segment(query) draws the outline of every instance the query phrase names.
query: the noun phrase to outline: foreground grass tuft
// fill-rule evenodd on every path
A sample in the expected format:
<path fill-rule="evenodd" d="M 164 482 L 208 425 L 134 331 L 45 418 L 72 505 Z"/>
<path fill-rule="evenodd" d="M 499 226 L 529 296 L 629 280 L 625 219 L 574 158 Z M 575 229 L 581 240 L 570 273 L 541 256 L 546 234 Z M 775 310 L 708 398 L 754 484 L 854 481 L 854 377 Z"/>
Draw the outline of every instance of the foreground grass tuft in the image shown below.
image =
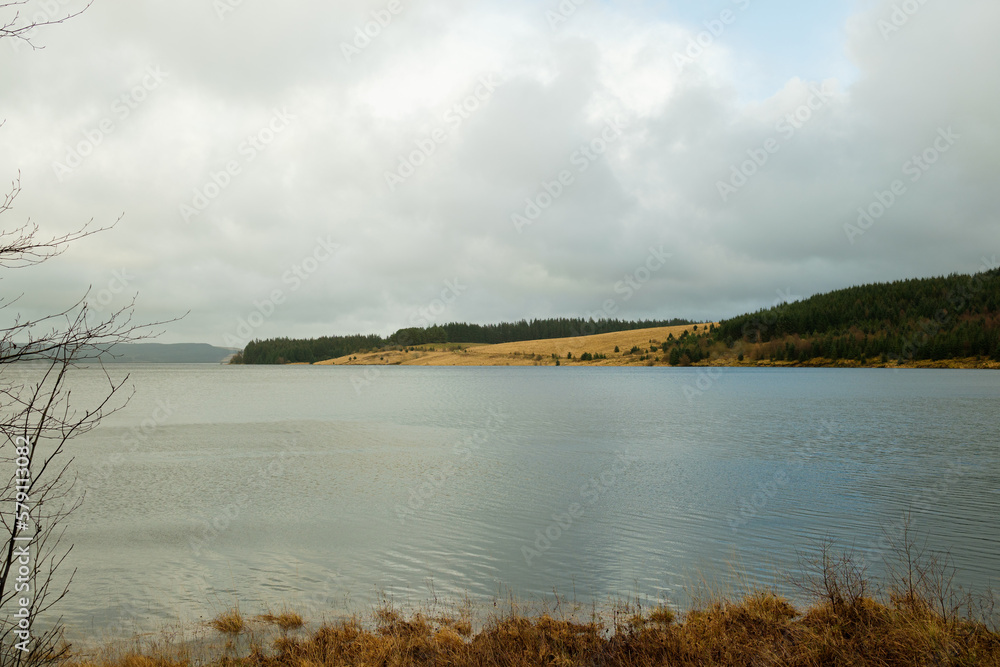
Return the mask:
<path fill-rule="evenodd" d="M 290 611 L 284 611 L 276 615 L 268 613 L 258 617 L 261 621 L 274 624 L 282 630 L 287 631 L 300 628 L 304 625 L 304 621 L 301 615 Z"/>
<path fill-rule="evenodd" d="M 246 625 L 245 620 L 237 606 L 231 610 L 222 613 L 210 622 L 210 626 L 220 632 L 233 635 L 237 635 L 242 632 Z"/>

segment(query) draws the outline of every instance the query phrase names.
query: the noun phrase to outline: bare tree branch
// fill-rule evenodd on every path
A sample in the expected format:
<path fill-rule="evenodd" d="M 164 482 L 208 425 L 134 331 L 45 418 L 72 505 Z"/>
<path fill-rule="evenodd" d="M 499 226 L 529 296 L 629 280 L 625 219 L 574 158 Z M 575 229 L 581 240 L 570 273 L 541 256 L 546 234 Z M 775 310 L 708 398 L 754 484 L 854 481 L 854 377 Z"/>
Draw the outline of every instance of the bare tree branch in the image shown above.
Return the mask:
<path fill-rule="evenodd" d="M 82 9 L 62 15 L 49 15 L 40 19 L 22 17 L 21 7 L 27 4 L 27 0 L 10 0 L 6 2 L 0 2 L 0 17 L 6 14 L 7 18 L 0 18 L 0 39 L 8 38 L 18 40 L 27 44 L 33 49 L 45 48 L 36 45 L 32 42 L 33 34 L 38 28 L 60 24 L 80 15 L 90 7 L 94 0 L 89 0 Z"/>
<path fill-rule="evenodd" d="M 0 268 L 21 268 L 39 263 L 64 252 L 70 243 L 114 227 L 123 218 L 120 216 L 114 223 L 105 227 L 91 228 L 92 219 L 75 231 L 46 239 L 38 239 L 39 227 L 29 220 L 22 225 L 9 230 L 0 230 Z M 21 191 L 20 173 L 12 183 L 10 191 L 5 195 L 0 206 L 0 216 L 12 210 L 15 201 Z"/>
<path fill-rule="evenodd" d="M 0 470 L 10 474 L 0 493 L 0 667 L 37 667 L 56 663 L 68 656 L 60 617 L 51 618 L 52 611 L 67 594 L 75 571 L 64 575 L 59 571 L 73 547 L 64 543 L 66 521 L 84 500 L 73 492 L 72 457 L 66 447 L 71 440 L 95 428 L 103 418 L 125 407 L 135 392 L 126 390 L 130 377 L 114 378 L 103 363 L 115 354 L 115 346 L 155 337 L 154 329 L 168 322 L 137 324 L 134 320 L 135 300 L 110 314 L 96 314 L 88 305 L 89 290 L 81 299 L 57 313 L 26 319 L 16 313 L 0 327 Z M 29 221 L 0 230 L 0 269 L 12 270 L 30 268 L 58 256 L 74 242 L 115 226 L 121 219 L 106 227 L 93 228 L 91 220 L 72 232 L 43 238 L 37 225 Z M 80 14 L 89 7 L 61 16 L 22 18 L 22 9 L 28 0 L 0 0 L 0 41 L 8 37 L 31 45 L 35 28 L 62 23 Z M 84 364 L 102 373 L 106 388 L 83 406 L 71 392 L 66 381 Z M 20 173 L 0 200 L 0 216 L 11 213 L 21 189 Z M 21 297 L 0 296 L 0 313 L 10 313 Z"/>
<path fill-rule="evenodd" d="M 65 655 L 60 620 L 46 619 L 46 626 L 38 636 L 33 636 L 27 653 L 14 648 L 20 627 L 14 614 L 25 594 L 18 584 L 31 580 L 28 616 L 34 620 L 47 613 L 68 594 L 73 572 L 63 579 L 57 573 L 72 548 L 63 544 L 66 519 L 78 508 L 83 498 L 73 493 L 73 480 L 70 471 L 73 460 L 66 448 L 70 440 L 95 428 L 105 417 L 127 406 L 133 392 L 126 389 L 130 377 L 114 378 L 102 362 L 113 353 L 114 345 L 150 338 L 152 325 L 136 325 L 133 320 L 133 303 L 100 319 L 93 318 L 84 299 L 61 313 L 0 328 L 0 468 L 10 471 L 7 485 L 0 493 L 0 523 L 4 537 L 0 560 L 0 667 L 30 667 L 52 663 Z M 102 374 L 106 389 L 88 405 L 80 406 L 66 384 L 71 374 L 85 363 Z M 26 480 L 17 469 L 25 467 L 24 451 L 30 451 L 26 497 L 31 500 L 22 503 L 17 485 Z M 28 577 L 23 576 L 17 548 L 24 545 L 32 551 Z M 22 521 L 21 510 L 30 513 L 28 524 Z M 8 372 L 18 362 L 17 374 Z M 27 542 L 24 533 L 33 533 Z"/>

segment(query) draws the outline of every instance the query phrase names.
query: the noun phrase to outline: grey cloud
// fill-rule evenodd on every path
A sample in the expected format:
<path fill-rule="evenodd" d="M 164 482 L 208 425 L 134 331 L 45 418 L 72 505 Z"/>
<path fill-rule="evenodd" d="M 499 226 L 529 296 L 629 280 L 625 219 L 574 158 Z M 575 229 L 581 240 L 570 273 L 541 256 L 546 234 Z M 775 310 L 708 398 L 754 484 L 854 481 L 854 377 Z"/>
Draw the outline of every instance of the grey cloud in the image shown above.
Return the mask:
<path fill-rule="evenodd" d="M 891 15 L 893 2 L 881 1 L 850 18 L 842 47 L 855 72 L 851 80 L 837 80 L 842 64 L 825 81 L 793 80 L 757 99 L 748 99 L 737 78 L 747 65 L 723 36 L 702 59 L 680 71 L 671 58 L 692 36 L 682 24 L 623 5 L 592 5 L 553 32 L 538 5 L 513 3 L 500 10 L 457 1 L 403 5 L 350 63 L 341 50 L 388 2 L 327 5 L 301 0 L 274 8 L 246 2 L 220 20 L 207 2 L 99 3 L 78 19 L 42 32 L 43 51 L 0 48 L 5 125 L 0 130 L 0 176 L 22 174 L 23 194 L 3 225 L 31 217 L 52 234 L 93 219 L 103 225 L 126 213 L 119 227 L 78 244 L 46 265 L 4 276 L 4 294 L 25 293 L 19 307 L 26 315 L 52 311 L 80 298 L 89 284 L 99 293 L 123 267 L 136 278 L 113 299 L 119 304 L 138 291 L 141 315 L 160 320 L 191 310 L 162 340 L 220 342 L 276 288 L 288 298 L 254 335 L 314 335 L 393 331 L 436 297 L 445 281 L 460 277 L 469 288 L 439 319 L 476 321 L 587 314 L 615 295 L 614 284 L 643 263 L 651 246 L 665 245 L 673 256 L 632 299 L 619 301 L 620 317 L 726 317 L 773 303 L 780 288 L 802 296 L 861 282 L 977 270 L 980 254 L 996 254 L 999 92 L 1000 48 L 989 31 L 1000 15 L 991 2 L 927 3 L 886 40 L 878 22 Z M 906 192 L 851 245 L 844 229 L 895 180 L 905 181 Z M 574 181 L 520 234 L 510 219 L 564 169 Z M 576 150 L 600 136 L 607 118 L 624 120 L 623 135 L 583 172 L 571 161 Z M 446 137 L 393 193 L 384 177 L 439 127 Z M 961 136 L 917 181 L 903 167 L 949 127 Z M 724 202 L 717 187 L 771 139 L 781 146 Z M 283 277 L 329 235 L 342 249 L 297 285 Z M 178 211 L 233 161 L 241 169 L 188 223 Z M 250 159 L 240 148 L 283 107 L 296 118 Z M 68 176 L 54 168 L 107 118 L 114 126 Z M 494 73 L 504 81 L 456 126 L 445 115 Z M 808 104 L 812 89 L 825 84 L 832 93 L 789 137 L 781 119 Z M 140 85 L 152 66 L 170 74 L 123 115 L 120 99 Z"/>

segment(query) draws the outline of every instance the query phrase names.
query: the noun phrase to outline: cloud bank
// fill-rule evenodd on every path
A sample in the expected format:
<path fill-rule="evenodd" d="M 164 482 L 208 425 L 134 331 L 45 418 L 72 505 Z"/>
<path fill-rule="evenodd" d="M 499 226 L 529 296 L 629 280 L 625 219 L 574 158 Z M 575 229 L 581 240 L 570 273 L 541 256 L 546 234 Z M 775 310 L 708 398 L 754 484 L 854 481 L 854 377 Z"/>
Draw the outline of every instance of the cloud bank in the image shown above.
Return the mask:
<path fill-rule="evenodd" d="M 239 0 L 115 3 L 105 0 L 70 22 L 36 32 L 37 50 L 1 39 L 0 176 L 21 178 L 23 192 L 3 221 L 5 229 L 29 218 L 49 234 L 124 217 L 116 228 L 75 244 L 66 254 L 34 269 L 7 272 L 1 286 L 27 316 L 63 308 L 87 292 L 96 308 L 120 307 L 138 292 L 138 316 L 156 320 L 191 312 L 169 328 L 162 342 L 231 342 L 245 321 L 255 337 L 391 332 L 429 313 L 438 321 L 490 322 L 534 317 L 604 315 L 627 318 L 724 318 L 794 297 L 861 283 L 977 270 L 997 253 L 999 215 L 993 190 L 1000 177 L 1000 44 L 989 32 L 1000 23 L 1000 5 L 984 0 L 870 2 L 846 6 L 835 24 L 823 13 L 744 0 L 654 5 L 628 2 L 469 3 L 457 0 L 326 3 L 300 1 L 274 6 Z M 69 0 L 30 3 L 30 13 L 73 11 Z"/>

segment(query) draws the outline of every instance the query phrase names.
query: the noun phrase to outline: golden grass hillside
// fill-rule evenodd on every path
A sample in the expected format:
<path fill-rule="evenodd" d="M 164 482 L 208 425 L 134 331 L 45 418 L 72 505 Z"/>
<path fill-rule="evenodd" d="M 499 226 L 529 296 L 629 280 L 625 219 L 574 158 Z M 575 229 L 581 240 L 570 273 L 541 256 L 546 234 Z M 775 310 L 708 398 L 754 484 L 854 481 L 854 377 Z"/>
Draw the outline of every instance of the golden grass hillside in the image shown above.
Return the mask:
<path fill-rule="evenodd" d="M 671 336 L 678 340 L 685 331 L 694 334 L 704 334 L 713 323 L 700 323 L 696 325 L 651 328 L 576 337 L 525 341 L 492 345 L 453 343 L 422 345 L 403 350 L 393 349 L 351 355 L 318 362 L 313 365 L 401 365 L 424 366 L 552 366 L 557 365 L 586 366 L 670 366 L 661 344 Z M 805 367 L 931 369 L 1000 369 L 1000 363 L 985 357 L 949 359 L 936 361 L 910 359 L 901 361 L 872 359 L 865 360 L 813 358 L 803 361 L 782 361 L 772 359 L 774 350 L 785 345 L 788 339 L 763 343 L 742 342 L 731 349 L 721 342 L 712 341 L 708 345 L 705 359 L 691 363 L 683 359 L 679 365 L 746 367 Z M 580 360 L 584 353 L 602 357 L 588 360 Z"/>
<path fill-rule="evenodd" d="M 599 366 L 646 365 L 646 360 L 639 361 L 641 354 L 631 355 L 624 354 L 636 346 L 644 351 L 666 340 L 672 334 L 676 339 L 686 330 L 693 332 L 696 325 L 699 332 L 710 327 L 707 322 L 702 324 L 653 328 L 576 337 L 487 345 L 442 344 L 421 346 L 411 351 L 392 350 L 353 355 L 320 362 L 315 365 L 399 365 L 452 366 L 555 365 L 557 355 L 561 365 L 592 365 Z M 607 355 L 607 359 L 580 361 L 579 357 L 585 353 Z M 574 359 L 568 359 L 567 354 L 572 354 Z"/>

